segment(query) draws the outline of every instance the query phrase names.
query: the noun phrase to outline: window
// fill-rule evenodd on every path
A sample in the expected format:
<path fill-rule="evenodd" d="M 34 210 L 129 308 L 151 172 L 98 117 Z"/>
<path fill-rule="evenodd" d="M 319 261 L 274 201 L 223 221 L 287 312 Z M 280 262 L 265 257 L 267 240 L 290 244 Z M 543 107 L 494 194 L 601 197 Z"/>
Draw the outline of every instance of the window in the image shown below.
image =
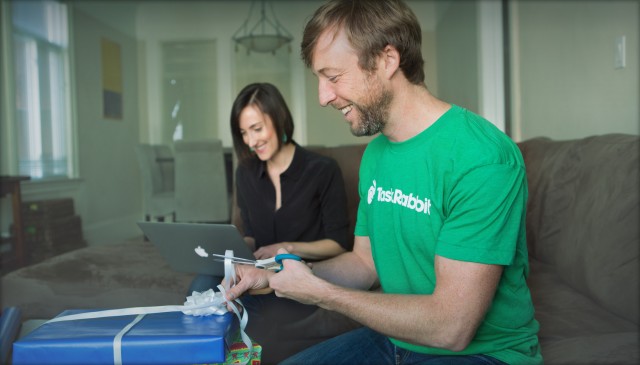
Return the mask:
<path fill-rule="evenodd" d="M 13 65 L 15 105 L 15 128 L 17 141 L 18 173 L 22 175 L 29 175 L 33 180 L 66 177 L 73 176 L 71 156 L 71 123 L 69 63 L 67 5 L 54 1 L 12 1 L 11 8 L 13 51 Z"/>
<path fill-rule="evenodd" d="M 191 140 L 204 137 L 216 138 L 218 134 L 218 126 L 211 122 L 218 119 L 217 109 L 217 74 L 211 70 L 217 70 L 217 48 L 215 40 L 187 40 L 183 41 L 162 42 L 163 84 L 163 108 L 162 143 L 169 143 L 176 140 Z"/>

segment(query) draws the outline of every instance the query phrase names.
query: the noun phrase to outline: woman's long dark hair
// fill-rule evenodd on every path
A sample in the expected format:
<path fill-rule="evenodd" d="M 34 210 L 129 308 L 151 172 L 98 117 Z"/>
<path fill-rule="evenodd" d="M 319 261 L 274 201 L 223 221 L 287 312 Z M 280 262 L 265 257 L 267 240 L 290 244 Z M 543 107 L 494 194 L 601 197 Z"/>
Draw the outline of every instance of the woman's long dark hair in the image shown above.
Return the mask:
<path fill-rule="evenodd" d="M 263 113 L 267 115 L 271 118 L 277 136 L 279 136 L 278 143 L 279 148 L 285 143 L 291 143 L 294 129 L 293 120 L 289 109 L 283 97 L 277 88 L 273 85 L 269 83 L 253 83 L 244 87 L 240 92 L 233 103 L 230 120 L 234 149 L 239 162 L 243 163 L 253 156 L 249 148 L 244 142 L 240 130 L 240 114 L 246 107 L 251 105 L 255 106 Z"/>

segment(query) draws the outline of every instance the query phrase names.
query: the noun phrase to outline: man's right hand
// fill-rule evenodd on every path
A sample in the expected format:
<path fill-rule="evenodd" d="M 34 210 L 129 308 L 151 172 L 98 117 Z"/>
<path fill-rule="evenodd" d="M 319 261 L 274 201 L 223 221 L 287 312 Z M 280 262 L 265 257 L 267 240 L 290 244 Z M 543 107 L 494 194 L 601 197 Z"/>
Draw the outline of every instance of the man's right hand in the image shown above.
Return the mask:
<path fill-rule="evenodd" d="M 260 269 L 250 265 L 234 265 L 236 273 L 236 285 L 231 288 L 226 287 L 228 282 L 226 276 L 223 281 L 226 292 L 226 300 L 231 301 L 237 299 L 247 291 L 251 293 L 255 291 L 263 292 L 266 289 L 270 290 L 269 285 L 269 277 L 275 273 L 268 270 Z"/>

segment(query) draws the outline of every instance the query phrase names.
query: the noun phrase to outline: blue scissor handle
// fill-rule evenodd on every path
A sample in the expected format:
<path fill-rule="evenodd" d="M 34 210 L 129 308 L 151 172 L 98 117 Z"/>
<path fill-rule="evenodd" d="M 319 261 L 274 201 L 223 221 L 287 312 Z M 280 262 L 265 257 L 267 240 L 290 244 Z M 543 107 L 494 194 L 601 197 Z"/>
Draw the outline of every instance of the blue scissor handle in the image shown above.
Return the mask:
<path fill-rule="evenodd" d="M 280 264 L 280 269 L 275 271 L 278 272 L 283 269 L 282 262 L 284 260 L 289 259 L 299 261 L 303 260 L 298 256 L 294 254 L 286 253 L 288 254 L 279 254 L 275 256 L 275 262 L 279 264 Z"/>
<path fill-rule="evenodd" d="M 282 261 L 286 259 L 290 259 L 298 261 L 302 261 L 301 257 L 298 256 L 294 254 L 286 253 L 288 254 L 279 254 L 275 256 L 275 261 L 280 264 L 282 264 Z"/>

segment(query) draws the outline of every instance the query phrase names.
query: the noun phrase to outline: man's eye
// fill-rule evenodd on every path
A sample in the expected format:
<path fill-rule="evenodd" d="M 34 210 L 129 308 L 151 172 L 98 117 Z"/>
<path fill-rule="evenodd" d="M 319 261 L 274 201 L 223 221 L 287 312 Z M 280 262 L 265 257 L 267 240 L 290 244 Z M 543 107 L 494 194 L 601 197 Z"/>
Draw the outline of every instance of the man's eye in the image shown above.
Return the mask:
<path fill-rule="evenodd" d="M 337 82 L 338 76 L 332 76 L 327 79 L 332 83 L 333 83 Z"/>

